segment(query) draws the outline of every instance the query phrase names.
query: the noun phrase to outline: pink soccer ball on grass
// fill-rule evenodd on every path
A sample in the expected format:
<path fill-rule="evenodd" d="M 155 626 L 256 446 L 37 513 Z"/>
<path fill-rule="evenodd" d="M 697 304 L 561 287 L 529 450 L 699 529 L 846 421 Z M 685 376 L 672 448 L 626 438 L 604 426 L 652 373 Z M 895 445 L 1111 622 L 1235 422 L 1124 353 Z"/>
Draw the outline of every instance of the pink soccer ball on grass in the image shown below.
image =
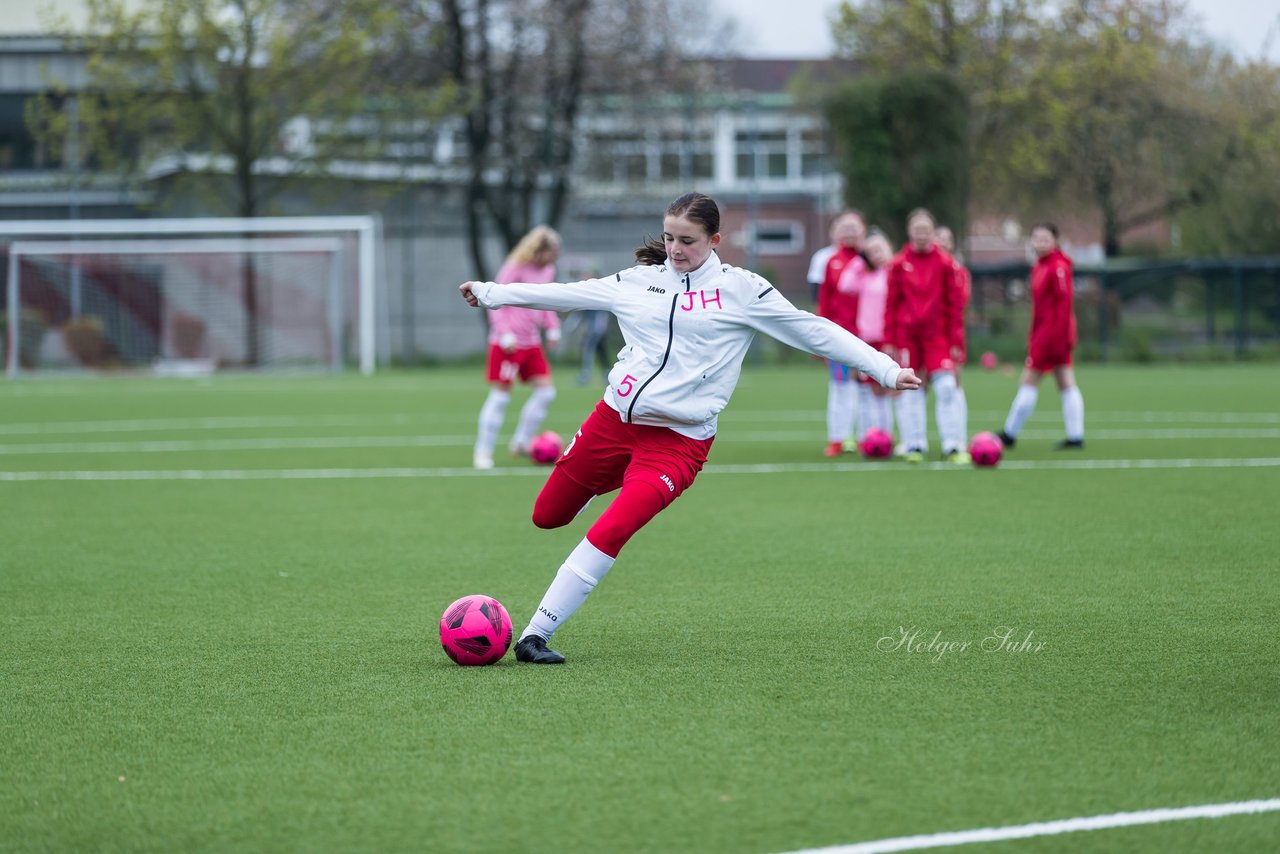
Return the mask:
<path fill-rule="evenodd" d="M 529 445 L 529 455 L 534 462 L 545 465 L 553 464 L 561 455 L 563 448 L 563 441 L 557 433 L 550 431 L 546 431 L 533 438 Z"/>
<path fill-rule="evenodd" d="M 980 358 L 980 364 L 983 369 L 988 370 L 993 370 L 998 366 L 999 362 L 997 355 L 992 351 L 985 351 Z"/>
<path fill-rule="evenodd" d="M 893 448 L 893 440 L 891 435 L 883 429 L 877 428 L 871 428 L 859 443 L 858 448 L 860 453 L 864 458 L 873 459 L 882 459 L 891 456 Z"/>
<path fill-rule="evenodd" d="M 465 666 L 480 666 L 492 664 L 503 657 L 511 645 L 513 630 L 512 622 L 504 606 L 494 598 L 479 594 L 461 597 L 447 607 L 440 621 L 440 640 L 445 653 L 457 664 Z"/>
<path fill-rule="evenodd" d="M 970 444 L 969 451 L 973 464 L 977 467 L 995 467 L 1001 461 L 1004 446 L 1000 439 L 992 432 L 983 432 L 974 436 Z"/>

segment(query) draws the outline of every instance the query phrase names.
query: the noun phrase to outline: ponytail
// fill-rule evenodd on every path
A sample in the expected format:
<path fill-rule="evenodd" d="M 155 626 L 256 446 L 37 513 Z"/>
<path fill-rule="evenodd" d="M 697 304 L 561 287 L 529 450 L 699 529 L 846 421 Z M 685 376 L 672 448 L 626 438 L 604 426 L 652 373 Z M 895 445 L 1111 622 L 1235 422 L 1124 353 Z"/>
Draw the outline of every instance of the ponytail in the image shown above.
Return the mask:
<path fill-rule="evenodd" d="M 667 257 L 664 243 L 646 234 L 643 245 L 634 249 L 634 255 L 638 264 L 648 266 L 658 266 L 666 263 Z"/>

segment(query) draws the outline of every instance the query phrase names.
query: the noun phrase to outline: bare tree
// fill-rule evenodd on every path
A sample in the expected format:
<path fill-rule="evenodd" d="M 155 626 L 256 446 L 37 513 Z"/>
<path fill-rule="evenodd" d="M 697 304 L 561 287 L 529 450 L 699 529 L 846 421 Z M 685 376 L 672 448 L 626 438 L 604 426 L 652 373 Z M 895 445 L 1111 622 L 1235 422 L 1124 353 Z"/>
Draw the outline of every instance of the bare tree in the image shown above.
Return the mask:
<path fill-rule="evenodd" d="M 565 212 L 581 142 L 581 115 L 585 99 L 615 94 L 625 100 L 696 88 L 698 66 L 689 59 L 712 47 L 715 28 L 702 44 L 676 41 L 665 22 L 682 8 L 709 24 L 705 10 L 689 0 L 401 0 L 400 13 L 408 47 L 401 52 L 413 56 L 413 74 L 425 85 L 449 89 L 465 143 L 465 211 L 470 253 L 477 277 L 487 277 L 491 266 L 484 252 L 484 236 L 491 227 L 509 247 L 536 223 L 558 225 Z"/>

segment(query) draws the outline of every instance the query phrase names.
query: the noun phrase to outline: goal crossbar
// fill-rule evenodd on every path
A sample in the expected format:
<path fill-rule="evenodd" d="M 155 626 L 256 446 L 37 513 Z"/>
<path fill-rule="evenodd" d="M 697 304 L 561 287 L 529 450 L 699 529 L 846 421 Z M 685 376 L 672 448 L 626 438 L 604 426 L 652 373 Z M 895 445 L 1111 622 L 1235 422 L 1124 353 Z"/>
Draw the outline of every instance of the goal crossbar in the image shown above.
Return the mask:
<path fill-rule="evenodd" d="M 246 254 L 267 251 L 304 252 L 337 252 L 343 248 L 343 242 L 336 238 L 208 238 L 187 240 L 180 244 L 169 241 L 152 240 L 110 241 L 62 240 L 14 241 L 9 247 L 11 257 L 50 255 L 140 254 L 145 255 L 174 254 Z"/>

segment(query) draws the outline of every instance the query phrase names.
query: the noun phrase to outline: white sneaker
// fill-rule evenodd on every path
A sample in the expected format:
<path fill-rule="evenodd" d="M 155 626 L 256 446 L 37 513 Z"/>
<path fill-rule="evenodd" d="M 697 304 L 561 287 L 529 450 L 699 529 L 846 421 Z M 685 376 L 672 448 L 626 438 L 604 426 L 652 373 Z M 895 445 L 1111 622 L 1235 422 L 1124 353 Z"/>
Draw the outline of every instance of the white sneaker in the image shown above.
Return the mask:
<path fill-rule="evenodd" d="M 508 448 L 510 454 L 513 458 L 528 457 L 529 453 L 528 446 L 513 440 L 509 445 Z"/>
<path fill-rule="evenodd" d="M 473 456 L 473 465 L 475 469 L 482 470 L 488 470 L 494 468 L 494 461 L 492 455 L 476 452 Z"/>

